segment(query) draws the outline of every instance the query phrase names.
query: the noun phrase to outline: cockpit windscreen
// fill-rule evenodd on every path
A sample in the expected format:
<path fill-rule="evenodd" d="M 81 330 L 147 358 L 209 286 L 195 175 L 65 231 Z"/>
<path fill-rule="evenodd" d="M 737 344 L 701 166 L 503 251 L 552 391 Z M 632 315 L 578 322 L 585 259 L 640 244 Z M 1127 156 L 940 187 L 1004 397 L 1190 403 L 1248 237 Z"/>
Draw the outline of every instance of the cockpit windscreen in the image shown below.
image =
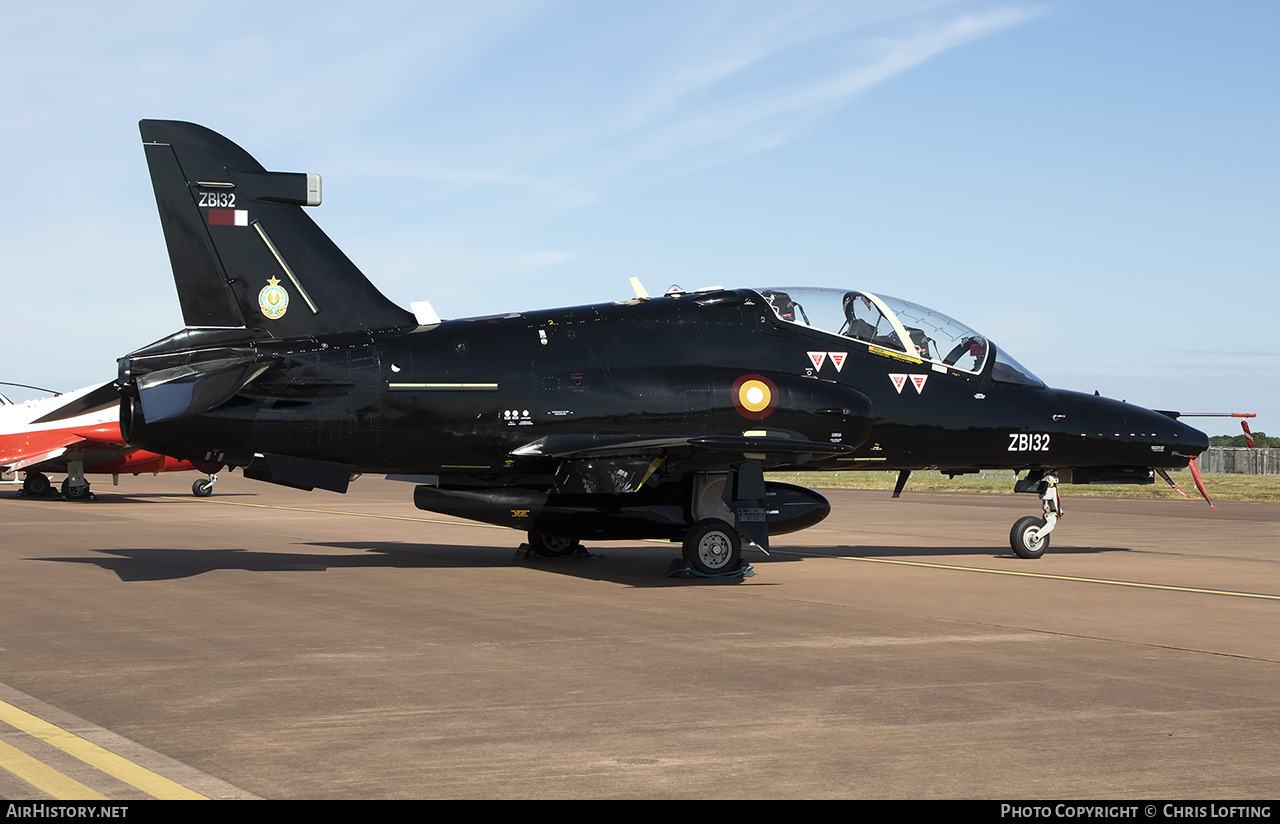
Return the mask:
<path fill-rule="evenodd" d="M 909 301 L 862 291 L 799 287 L 757 289 L 781 320 L 806 326 L 861 341 L 873 346 L 945 365 L 957 371 L 975 374 L 982 372 L 992 348 L 987 339 L 972 329 L 947 316 Z M 1012 371 L 1022 379 L 1016 382 L 1040 382 L 1018 364 Z M 996 365 L 1007 364 L 1011 359 L 999 352 Z"/>

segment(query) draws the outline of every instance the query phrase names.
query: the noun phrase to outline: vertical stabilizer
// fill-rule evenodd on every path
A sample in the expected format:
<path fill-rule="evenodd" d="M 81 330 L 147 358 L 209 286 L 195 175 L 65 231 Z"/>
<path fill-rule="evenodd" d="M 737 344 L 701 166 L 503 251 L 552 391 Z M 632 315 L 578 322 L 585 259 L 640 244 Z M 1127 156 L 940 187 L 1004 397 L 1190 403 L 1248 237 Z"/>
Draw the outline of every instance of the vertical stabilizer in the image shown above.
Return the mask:
<path fill-rule="evenodd" d="M 315 174 L 269 172 L 235 143 L 204 127 L 184 122 L 143 120 L 139 124 L 185 323 L 189 326 L 241 326 L 264 330 L 274 338 L 287 338 L 361 330 L 374 331 L 415 325 L 414 316 L 383 296 L 301 208 L 320 204 L 320 182 Z"/>

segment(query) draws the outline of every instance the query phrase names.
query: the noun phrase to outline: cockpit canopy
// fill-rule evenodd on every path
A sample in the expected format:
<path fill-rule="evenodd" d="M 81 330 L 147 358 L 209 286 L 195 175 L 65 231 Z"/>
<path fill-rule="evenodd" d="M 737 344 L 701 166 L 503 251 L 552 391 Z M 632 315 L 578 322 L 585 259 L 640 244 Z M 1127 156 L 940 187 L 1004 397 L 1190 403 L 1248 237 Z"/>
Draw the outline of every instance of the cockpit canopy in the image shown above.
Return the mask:
<path fill-rule="evenodd" d="M 757 289 L 781 320 L 864 342 L 871 348 L 885 350 L 885 354 L 905 354 L 909 357 L 944 365 L 954 371 L 976 375 L 981 373 L 994 349 L 996 354 L 991 377 L 1004 382 L 1044 386 L 1039 379 L 974 330 L 943 314 L 911 302 L 863 291 L 799 287 Z"/>

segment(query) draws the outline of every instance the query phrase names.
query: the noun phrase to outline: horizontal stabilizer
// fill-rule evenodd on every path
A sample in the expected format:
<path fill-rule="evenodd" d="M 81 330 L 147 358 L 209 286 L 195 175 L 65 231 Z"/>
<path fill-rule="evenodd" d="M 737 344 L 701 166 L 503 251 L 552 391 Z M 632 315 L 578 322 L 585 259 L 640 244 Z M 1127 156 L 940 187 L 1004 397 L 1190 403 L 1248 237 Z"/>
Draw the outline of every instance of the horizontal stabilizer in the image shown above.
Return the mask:
<path fill-rule="evenodd" d="M 41 424 L 74 418 L 114 406 L 118 406 L 120 402 L 120 395 L 115 383 L 107 383 L 73 400 L 53 411 L 32 422 L 34 424 Z"/>

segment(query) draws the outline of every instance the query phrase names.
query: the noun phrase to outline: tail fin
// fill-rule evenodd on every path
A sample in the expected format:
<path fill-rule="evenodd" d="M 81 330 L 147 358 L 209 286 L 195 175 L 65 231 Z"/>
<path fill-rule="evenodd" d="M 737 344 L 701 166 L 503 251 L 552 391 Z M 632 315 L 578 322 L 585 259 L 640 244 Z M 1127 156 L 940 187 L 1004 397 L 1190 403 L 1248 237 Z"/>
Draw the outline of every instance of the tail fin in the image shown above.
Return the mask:
<path fill-rule="evenodd" d="M 414 316 L 385 298 L 300 207 L 320 205 L 320 184 L 318 175 L 270 172 L 236 144 L 204 127 L 185 122 L 142 120 L 139 125 L 186 326 L 241 326 L 265 330 L 271 337 L 286 338 L 362 330 L 368 331 L 413 326 Z"/>

